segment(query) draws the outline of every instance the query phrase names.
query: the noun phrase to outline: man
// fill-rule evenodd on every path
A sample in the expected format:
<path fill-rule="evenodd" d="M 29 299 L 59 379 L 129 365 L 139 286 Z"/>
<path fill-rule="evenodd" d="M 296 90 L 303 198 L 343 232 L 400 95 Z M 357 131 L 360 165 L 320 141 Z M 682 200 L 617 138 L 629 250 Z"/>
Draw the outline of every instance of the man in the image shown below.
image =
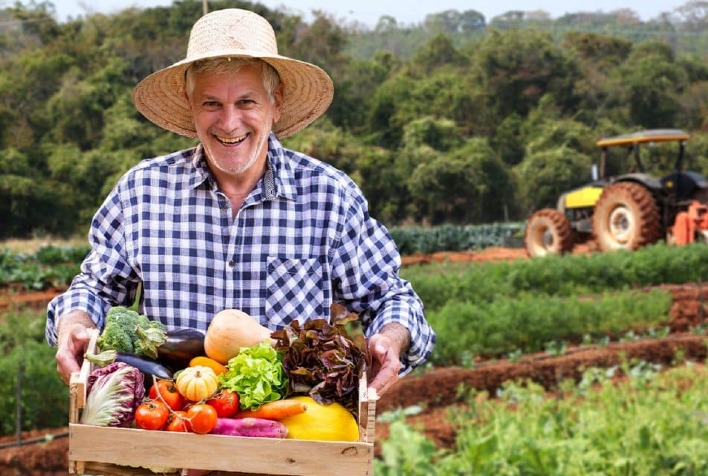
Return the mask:
<path fill-rule="evenodd" d="M 386 229 L 368 215 L 367 202 L 356 185 L 342 172 L 318 160 L 283 148 L 278 140 L 302 130 L 325 112 L 334 96 L 331 78 L 317 66 L 278 55 L 273 29 L 264 18 L 243 9 L 225 9 L 206 14 L 192 27 L 186 59 L 150 75 L 138 84 L 132 96 L 137 109 L 151 121 L 168 130 L 200 140 L 197 147 L 141 162 L 124 175 L 93 217 L 89 238 L 92 248 L 68 291 L 49 303 L 46 333 L 49 344 L 57 345 L 57 370 L 66 383 L 78 369 L 88 341 L 87 328 L 102 327 L 109 307 L 133 303 L 141 286 L 141 312 L 171 328 L 188 327 L 206 331 L 211 317 L 224 308 L 241 309 L 270 329 L 280 329 L 290 321 L 329 316 L 329 304 L 337 301 L 360 316 L 372 356 L 369 385 L 383 395 L 399 377 L 427 360 L 436 338 L 424 317 L 422 304 L 408 282 L 399 277 L 400 256 Z"/>

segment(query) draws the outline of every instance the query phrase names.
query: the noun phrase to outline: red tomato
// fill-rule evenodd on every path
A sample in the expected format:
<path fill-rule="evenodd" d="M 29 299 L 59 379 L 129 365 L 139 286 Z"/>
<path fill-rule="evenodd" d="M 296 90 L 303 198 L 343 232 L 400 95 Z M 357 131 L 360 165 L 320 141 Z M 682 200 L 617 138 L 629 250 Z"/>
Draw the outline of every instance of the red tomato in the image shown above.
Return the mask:
<path fill-rule="evenodd" d="M 239 409 L 239 403 L 240 401 L 238 393 L 226 389 L 222 389 L 204 403 L 212 406 L 216 411 L 219 418 L 232 417 Z"/>
<path fill-rule="evenodd" d="M 185 403 L 185 399 L 178 391 L 173 381 L 165 379 L 161 379 L 152 385 L 149 392 L 149 398 L 153 400 L 160 400 L 160 397 L 169 408 L 173 410 L 181 410 Z"/>
<path fill-rule="evenodd" d="M 167 421 L 170 411 L 168 407 L 162 402 L 158 400 L 147 401 L 139 405 L 135 413 L 135 420 L 137 425 L 141 428 L 149 430 L 158 430 L 163 428 Z"/>
<path fill-rule="evenodd" d="M 187 411 L 187 415 L 191 422 L 192 431 L 195 433 L 202 434 L 208 433 L 214 429 L 216 425 L 218 416 L 215 409 L 211 405 L 205 404 L 195 404 Z"/>
<path fill-rule="evenodd" d="M 188 413 L 184 411 L 179 410 L 171 412 L 168 418 L 165 428 L 166 431 L 181 432 L 191 432 L 191 423 L 187 414 Z"/>

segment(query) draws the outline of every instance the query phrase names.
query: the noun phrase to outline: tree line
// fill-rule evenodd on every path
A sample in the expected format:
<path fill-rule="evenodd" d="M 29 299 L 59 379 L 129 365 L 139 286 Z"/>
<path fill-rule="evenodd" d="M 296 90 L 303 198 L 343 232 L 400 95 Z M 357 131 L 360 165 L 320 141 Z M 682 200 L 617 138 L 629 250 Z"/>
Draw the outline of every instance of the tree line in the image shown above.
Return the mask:
<path fill-rule="evenodd" d="M 430 14 L 421 25 L 398 25 L 393 18 L 383 16 L 374 29 L 346 23 L 320 11 L 308 22 L 297 15 L 244 1 L 209 1 L 210 10 L 234 7 L 250 9 L 269 19 L 277 32 L 280 53 L 316 63 L 329 72 L 335 84 L 335 100 L 326 115 L 306 130 L 284 141 L 285 145 L 320 158 L 348 172 L 367 194 L 373 215 L 389 226 L 412 224 L 473 224 L 522 219 L 541 206 L 553 206 L 560 192 L 588 181 L 598 139 L 645 128 L 683 128 L 694 135 L 689 145 L 690 168 L 708 176 L 708 66 L 705 47 L 698 50 L 664 36 L 670 29 L 674 40 L 689 32 L 694 43 L 706 45 L 708 13 L 701 2 L 688 2 L 679 17 L 667 15 L 647 24 L 634 22 L 628 12 L 577 15 L 553 21 L 537 13 L 512 12 L 488 22 L 476 11 Z M 184 57 L 190 27 L 203 12 L 202 0 L 175 0 L 171 6 L 125 10 L 111 15 L 91 14 L 59 24 L 51 2 L 20 2 L 0 10 L 0 238 L 85 233 L 93 212 L 121 174 L 138 161 L 194 145 L 194 141 L 160 130 L 137 113 L 131 103 L 132 88 L 145 76 Z M 627 36 L 626 25 L 644 29 L 644 35 Z M 666 161 L 657 160 L 646 165 L 660 174 Z"/>

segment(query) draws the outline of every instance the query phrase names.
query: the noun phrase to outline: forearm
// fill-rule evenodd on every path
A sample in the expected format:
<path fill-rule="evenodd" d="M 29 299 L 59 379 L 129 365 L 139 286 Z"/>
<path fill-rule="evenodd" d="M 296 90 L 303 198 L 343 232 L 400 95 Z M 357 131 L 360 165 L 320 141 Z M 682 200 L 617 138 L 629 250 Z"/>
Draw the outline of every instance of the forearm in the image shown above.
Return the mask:
<path fill-rule="evenodd" d="M 394 347 L 398 349 L 398 354 L 402 355 L 408 352 L 411 342 L 411 335 L 408 329 L 398 323 L 389 323 L 382 327 L 380 333 L 388 338 Z"/>

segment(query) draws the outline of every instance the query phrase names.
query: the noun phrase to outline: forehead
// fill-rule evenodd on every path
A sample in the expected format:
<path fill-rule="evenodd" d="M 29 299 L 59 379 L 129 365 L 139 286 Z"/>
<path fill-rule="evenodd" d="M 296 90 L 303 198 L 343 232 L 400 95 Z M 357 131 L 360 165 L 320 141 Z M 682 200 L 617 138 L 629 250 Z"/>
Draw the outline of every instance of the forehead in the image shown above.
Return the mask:
<path fill-rule="evenodd" d="M 261 69 L 254 65 L 245 65 L 237 71 L 205 71 L 194 74 L 194 83 L 195 91 L 216 90 L 246 90 L 256 92 L 264 92 Z"/>

